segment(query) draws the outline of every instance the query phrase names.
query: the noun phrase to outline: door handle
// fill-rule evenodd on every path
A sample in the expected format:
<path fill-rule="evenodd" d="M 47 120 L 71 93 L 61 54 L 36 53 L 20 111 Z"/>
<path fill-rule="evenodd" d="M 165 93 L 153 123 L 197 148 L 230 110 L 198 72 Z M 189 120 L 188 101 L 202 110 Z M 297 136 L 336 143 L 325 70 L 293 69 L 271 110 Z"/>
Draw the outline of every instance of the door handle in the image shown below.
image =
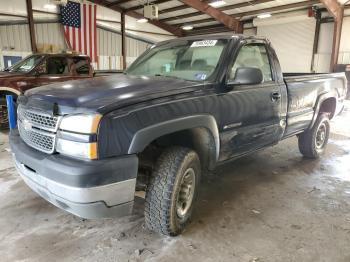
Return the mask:
<path fill-rule="evenodd" d="M 271 100 L 274 102 L 280 99 L 281 98 L 281 94 L 278 92 L 273 92 L 271 95 Z"/>

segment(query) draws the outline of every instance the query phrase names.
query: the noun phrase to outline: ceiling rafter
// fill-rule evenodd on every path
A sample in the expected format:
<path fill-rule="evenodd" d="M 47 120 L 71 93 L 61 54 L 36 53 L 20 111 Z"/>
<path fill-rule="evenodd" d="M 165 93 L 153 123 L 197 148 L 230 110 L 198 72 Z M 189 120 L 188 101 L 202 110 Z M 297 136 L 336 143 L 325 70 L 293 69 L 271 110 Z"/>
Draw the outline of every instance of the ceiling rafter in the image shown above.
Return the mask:
<path fill-rule="evenodd" d="M 251 0 L 253 1 L 244 2 L 236 4 L 224 6 L 216 9 L 223 11 L 232 10 L 234 9 L 241 8 L 249 6 L 253 6 L 264 3 L 275 1 L 276 0 Z M 199 15 L 203 15 L 202 14 L 201 12 L 194 12 L 188 14 L 160 19 L 165 22 L 179 19 L 186 18 Z M 180 5 L 182 6 L 178 6 L 166 9 L 160 11 L 160 14 L 164 14 L 166 13 L 173 12 L 189 8 L 191 8 L 190 6 L 186 5 Z"/>
<path fill-rule="evenodd" d="M 308 0 L 310 1 L 305 1 L 296 3 L 279 6 L 267 8 L 260 9 L 246 12 L 236 13 L 231 15 L 232 17 L 239 18 L 252 15 L 256 15 L 262 13 L 269 12 L 273 12 L 285 10 L 289 9 L 298 8 L 309 7 L 319 3 L 319 1 L 317 0 Z M 191 21 L 187 22 L 192 25 L 210 22 L 212 22 L 216 20 L 212 18 L 206 18 L 208 19 L 203 19 Z M 171 24 L 174 26 L 178 26 L 184 23 L 182 22 L 178 22 L 180 23 Z M 160 21 L 164 22 L 164 19 Z"/>
<path fill-rule="evenodd" d="M 139 5 L 131 7 L 126 9 L 126 12 L 134 11 L 142 8 L 146 5 L 144 4 L 140 5 Z M 152 2 L 149 2 L 149 4 L 154 4 L 154 5 L 158 4 L 162 4 L 163 3 L 173 1 L 171 0 L 156 0 Z"/>
<path fill-rule="evenodd" d="M 199 0 L 178 0 L 180 1 L 187 5 L 191 6 L 192 8 L 196 9 L 204 14 L 206 14 L 212 17 L 212 18 L 226 26 L 228 28 L 236 32 L 241 28 L 241 24 L 240 21 L 211 6 L 207 3 L 206 2 L 202 2 Z"/>
<path fill-rule="evenodd" d="M 175 35 L 179 37 L 184 35 L 184 33 L 182 29 L 178 27 L 164 23 L 158 20 L 149 20 L 149 23 L 158 27 Z M 109 2 L 105 0 L 90 0 L 90 1 L 108 8 L 121 13 L 125 13 L 126 10 L 117 5 L 112 6 L 108 6 Z M 127 15 L 137 19 L 143 18 L 143 15 L 134 11 L 128 11 Z"/>
<path fill-rule="evenodd" d="M 111 7 L 118 6 L 124 3 L 129 2 L 134 0 L 120 0 L 118 1 L 112 2 L 108 2 L 108 3 L 107 7 Z"/>
<path fill-rule="evenodd" d="M 208 25 L 199 27 L 195 27 L 194 30 L 191 31 L 186 34 L 190 35 L 194 35 L 203 34 L 207 32 L 210 33 L 210 32 L 215 30 L 217 32 L 226 32 L 228 31 L 227 28 L 226 28 L 220 24 L 211 24 L 213 25 Z M 348 6 L 344 6 L 344 9 L 350 9 L 350 5 L 346 5 Z M 322 11 L 327 11 L 327 9 L 325 8 L 318 9 Z M 288 10 L 281 10 L 282 12 L 280 13 L 288 12 Z M 244 21 L 245 23 L 248 21 L 252 22 L 252 20 L 246 20 Z M 334 19 L 332 18 L 333 20 L 330 21 L 334 21 Z"/>
<path fill-rule="evenodd" d="M 327 9 L 330 14 L 335 18 L 339 17 L 341 14 L 343 6 L 337 1 L 335 0 L 320 0 L 324 5 Z"/>
<path fill-rule="evenodd" d="M 344 14 L 344 5 L 341 5 L 338 1 L 334 0 L 321 0 L 321 1 L 327 9 L 329 13 L 333 16 L 334 20 L 334 27 L 333 34 L 332 49 L 330 65 L 330 70 L 334 72 L 336 65 L 338 62 L 339 53 L 342 27 Z"/>

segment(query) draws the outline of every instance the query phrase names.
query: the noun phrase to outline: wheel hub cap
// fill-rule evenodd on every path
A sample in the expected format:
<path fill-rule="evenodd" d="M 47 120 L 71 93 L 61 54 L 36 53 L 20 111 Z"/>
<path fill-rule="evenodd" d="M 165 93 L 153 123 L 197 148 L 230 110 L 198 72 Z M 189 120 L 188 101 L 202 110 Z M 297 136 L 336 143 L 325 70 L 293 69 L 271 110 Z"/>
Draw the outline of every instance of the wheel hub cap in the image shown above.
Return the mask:
<path fill-rule="evenodd" d="M 326 129 L 327 129 L 325 124 L 323 124 L 325 123 L 321 124 L 317 131 L 316 136 L 316 147 L 319 149 L 323 147 L 326 139 Z"/>
<path fill-rule="evenodd" d="M 193 199 L 194 195 L 195 185 L 195 174 L 194 169 L 191 168 L 187 169 L 181 181 L 180 188 L 177 198 L 176 205 L 176 210 L 178 217 L 182 218 L 186 215 L 192 204 Z"/>

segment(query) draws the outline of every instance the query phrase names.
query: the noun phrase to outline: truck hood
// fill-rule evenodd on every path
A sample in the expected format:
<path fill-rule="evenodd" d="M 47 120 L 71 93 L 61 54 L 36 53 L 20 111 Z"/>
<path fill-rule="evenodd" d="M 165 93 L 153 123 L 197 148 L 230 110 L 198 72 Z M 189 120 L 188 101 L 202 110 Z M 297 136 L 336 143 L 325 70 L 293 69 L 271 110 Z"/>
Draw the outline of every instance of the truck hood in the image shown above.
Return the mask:
<path fill-rule="evenodd" d="M 69 81 L 61 83 L 57 83 L 32 89 L 25 93 L 26 98 L 33 104 L 37 101 L 43 101 L 57 104 L 59 109 L 59 113 L 86 112 L 94 112 L 105 113 L 132 104 L 139 103 L 144 101 L 196 90 L 204 83 L 189 81 L 167 77 L 157 77 L 132 76 L 121 74 L 105 77 L 97 77 L 92 79 Z"/>
<path fill-rule="evenodd" d="M 24 75 L 20 73 L 12 73 L 4 71 L 0 71 L 0 80 L 5 79 L 14 78 L 19 77 Z"/>

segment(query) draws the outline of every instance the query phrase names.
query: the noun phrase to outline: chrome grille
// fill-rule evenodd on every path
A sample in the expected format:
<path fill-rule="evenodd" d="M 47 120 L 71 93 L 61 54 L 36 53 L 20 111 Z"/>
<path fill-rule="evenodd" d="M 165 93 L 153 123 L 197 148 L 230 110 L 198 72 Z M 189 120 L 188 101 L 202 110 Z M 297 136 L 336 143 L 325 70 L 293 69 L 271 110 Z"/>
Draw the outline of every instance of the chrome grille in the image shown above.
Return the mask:
<path fill-rule="evenodd" d="M 51 116 L 46 113 L 30 109 L 25 108 L 20 105 L 18 108 L 18 129 L 21 137 L 24 142 L 30 146 L 36 149 L 46 153 L 53 153 L 55 149 L 56 132 L 59 124 L 60 117 L 55 116 Z"/>
<path fill-rule="evenodd" d="M 26 109 L 21 106 L 19 106 L 18 110 L 18 114 L 19 118 L 28 120 L 31 124 L 41 129 L 52 131 L 57 131 L 58 120 L 58 116 L 52 116 L 43 112 L 33 111 L 35 110 Z"/>
<path fill-rule="evenodd" d="M 53 153 L 54 149 L 55 141 L 55 134 L 53 133 L 49 133 L 40 131 L 33 128 L 30 129 L 32 130 L 26 130 L 23 125 L 22 122 L 18 121 L 18 127 L 21 138 L 30 146 L 44 152 L 49 153 Z"/>

